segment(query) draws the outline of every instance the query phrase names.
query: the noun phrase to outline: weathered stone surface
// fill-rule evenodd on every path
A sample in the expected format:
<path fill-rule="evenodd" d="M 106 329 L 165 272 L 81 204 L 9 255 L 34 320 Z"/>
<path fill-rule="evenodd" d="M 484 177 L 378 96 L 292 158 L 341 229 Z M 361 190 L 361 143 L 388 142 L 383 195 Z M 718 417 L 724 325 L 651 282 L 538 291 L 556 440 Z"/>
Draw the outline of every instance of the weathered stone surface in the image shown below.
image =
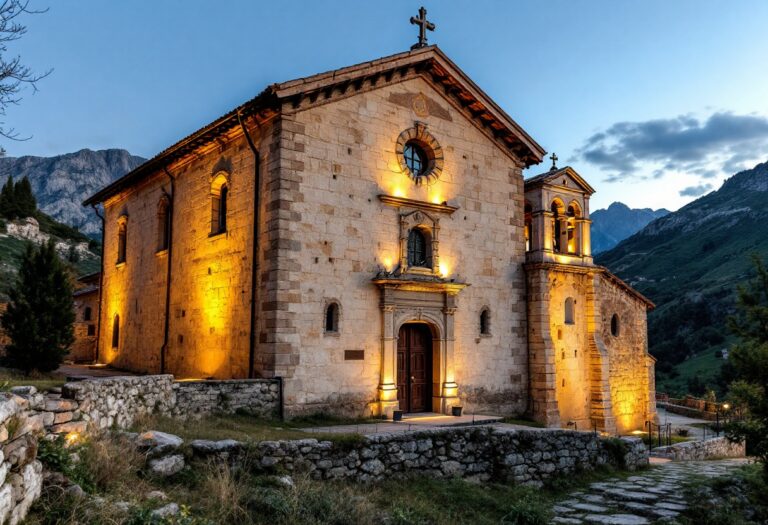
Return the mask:
<path fill-rule="evenodd" d="M 50 398 L 45 401 L 45 410 L 52 412 L 64 412 L 76 410 L 78 407 L 78 403 L 71 399 L 52 399 Z"/>
<path fill-rule="evenodd" d="M 234 452 L 244 447 L 244 443 L 231 439 L 224 440 L 215 441 L 207 440 L 194 440 L 189 443 L 192 449 L 196 454 L 203 455 L 217 454 Z"/>
<path fill-rule="evenodd" d="M 158 476 L 165 477 L 173 476 L 183 470 L 185 463 L 183 455 L 172 455 L 156 459 L 153 459 L 148 462 L 148 466 L 151 473 Z"/>
<path fill-rule="evenodd" d="M 680 443 L 664 447 L 659 447 L 653 450 L 653 455 L 660 457 L 667 457 L 676 461 L 693 461 L 704 460 L 712 458 L 735 458 L 746 456 L 745 442 L 733 442 L 724 437 L 716 437 L 702 441 L 693 441 Z"/>
<path fill-rule="evenodd" d="M 153 457 L 160 456 L 177 450 L 183 443 L 183 439 L 172 434 L 152 430 L 140 434 L 137 439 L 137 446 L 143 450 L 148 451 L 149 455 Z"/>
<path fill-rule="evenodd" d="M 52 425 L 49 430 L 52 433 L 57 433 L 66 434 L 71 432 L 78 433 L 84 433 L 87 429 L 87 422 L 83 421 L 70 421 L 70 422 Z"/>
<path fill-rule="evenodd" d="M 178 514 L 180 510 L 178 504 L 174 503 L 170 503 L 166 505 L 155 510 L 150 513 L 155 518 L 166 518 L 174 516 Z"/>

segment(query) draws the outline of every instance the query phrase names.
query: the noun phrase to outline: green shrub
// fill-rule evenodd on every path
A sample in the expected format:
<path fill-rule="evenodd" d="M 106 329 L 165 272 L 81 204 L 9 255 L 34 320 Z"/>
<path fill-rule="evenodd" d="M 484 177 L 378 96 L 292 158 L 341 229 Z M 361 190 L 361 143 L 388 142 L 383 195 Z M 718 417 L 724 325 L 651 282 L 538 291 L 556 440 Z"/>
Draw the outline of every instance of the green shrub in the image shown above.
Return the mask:
<path fill-rule="evenodd" d="M 628 449 L 626 442 L 619 438 L 606 438 L 602 443 L 605 450 L 617 467 L 622 468 L 626 467 L 625 459 Z"/>

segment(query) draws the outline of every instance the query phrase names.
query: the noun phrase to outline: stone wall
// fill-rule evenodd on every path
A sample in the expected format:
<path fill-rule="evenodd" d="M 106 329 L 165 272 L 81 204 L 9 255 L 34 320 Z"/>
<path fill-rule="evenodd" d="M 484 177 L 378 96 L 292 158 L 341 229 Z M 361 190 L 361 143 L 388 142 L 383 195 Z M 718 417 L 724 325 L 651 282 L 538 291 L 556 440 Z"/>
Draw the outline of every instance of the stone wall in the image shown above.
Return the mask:
<path fill-rule="evenodd" d="M 39 428 L 52 435 L 75 433 L 112 428 L 126 428 L 143 415 L 160 415 L 184 418 L 220 413 L 249 412 L 260 417 L 275 417 L 279 409 L 279 385 L 277 381 L 264 379 L 219 381 L 175 381 L 172 375 L 151 376 L 134 376 L 103 378 L 65 384 L 60 393 L 39 394 L 34 387 L 16 387 L 13 391 L 28 403 L 39 420 Z"/>
<path fill-rule="evenodd" d="M 189 416 L 204 415 L 219 412 L 232 413 L 240 411 L 245 411 L 261 417 L 274 417 L 278 408 L 279 398 L 279 383 L 273 380 L 255 379 L 251 380 L 202 381 L 182 381 L 174 384 L 175 396 L 175 405 L 172 411 L 174 415 L 185 417 Z"/>
<path fill-rule="evenodd" d="M 588 432 L 537 430 L 510 430 L 484 426 L 443 428 L 414 432 L 365 436 L 355 443 L 337 443 L 308 439 L 293 441 L 264 441 L 250 446 L 233 440 L 217 441 L 193 440 L 189 446 L 196 456 L 207 460 L 213 457 L 224 458 L 236 465 L 244 455 L 263 469 L 275 469 L 290 472 L 307 472 L 315 479 L 351 479 L 363 482 L 402 477 L 413 474 L 439 478 L 462 477 L 481 481 L 496 480 L 539 485 L 549 477 L 587 470 L 607 464 L 632 470 L 647 465 L 648 457 L 642 441 L 636 438 L 606 439 Z"/>
<path fill-rule="evenodd" d="M 42 465 L 37 459 L 37 433 L 43 430 L 43 416 L 30 409 L 32 404 L 40 407 L 43 400 L 41 395 L 32 400 L 26 399 L 11 392 L 0 394 L 0 524 L 8 523 L 15 525 L 23 520 L 32 504 L 40 495 L 42 484 Z"/>
<path fill-rule="evenodd" d="M 694 441 L 686 442 L 664 447 L 659 447 L 653 450 L 653 456 L 666 457 L 678 461 L 704 460 L 708 459 L 732 457 L 745 457 L 746 453 L 745 442 L 733 442 L 724 437 L 717 437 L 701 441 Z"/>

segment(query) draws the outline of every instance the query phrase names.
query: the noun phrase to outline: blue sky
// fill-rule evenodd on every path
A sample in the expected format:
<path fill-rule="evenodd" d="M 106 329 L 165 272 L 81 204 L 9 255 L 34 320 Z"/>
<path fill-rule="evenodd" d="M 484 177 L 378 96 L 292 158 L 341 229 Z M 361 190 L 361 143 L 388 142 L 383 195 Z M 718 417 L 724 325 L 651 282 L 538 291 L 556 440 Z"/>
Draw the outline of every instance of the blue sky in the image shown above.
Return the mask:
<path fill-rule="evenodd" d="M 444 1 L 425 4 L 438 29 L 428 37 L 437 44 L 548 151 L 555 151 L 563 163 L 571 164 L 596 187 L 592 210 L 619 200 L 632 206 L 675 209 L 708 190 L 718 188 L 724 176 L 768 158 L 768 35 L 768 3 L 762 0 L 590 1 Z M 407 50 L 415 39 L 416 29 L 407 22 L 421 3 L 400 1 L 160 1 L 32 0 L 35 8 L 49 7 L 48 13 L 27 17 L 28 33 L 10 48 L 37 72 L 53 68 L 36 93 L 26 92 L 21 105 L 9 109 L 6 121 L 31 140 L 1 143 L 10 156 L 59 154 L 86 148 L 120 147 L 147 158 L 262 90 L 267 84 L 307 75 Z M 532 168 L 533 175 L 549 165 Z"/>

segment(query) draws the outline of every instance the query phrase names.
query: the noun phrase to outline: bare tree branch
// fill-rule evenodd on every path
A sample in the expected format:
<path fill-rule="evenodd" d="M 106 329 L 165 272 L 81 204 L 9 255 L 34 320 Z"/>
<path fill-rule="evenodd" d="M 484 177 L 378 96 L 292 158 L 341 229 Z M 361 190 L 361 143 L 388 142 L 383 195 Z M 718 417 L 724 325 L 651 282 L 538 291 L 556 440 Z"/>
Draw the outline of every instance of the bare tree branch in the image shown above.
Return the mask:
<path fill-rule="evenodd" d="M 0 136 L 13 140 L 27 140 L 31 137 L 21 138 L 18 132 L 12 127 L 7 127 L 5 122 L 6 110 L 9 106 L 19 104 L 22 99 L 21 92 L 25 87 L 31 87 L 33 91 L 37 91 L 37 82 L 49 75 L 52 71 L 51 69 L 41 74 L 36 74 L 27 66 L 22 63 L 20 56 L 8 58 L 8 48 L 7 43 L 20 39 L 26 32 L 26 27 L 16 19 L 24 14 L 40 14 L 48 10 L 34 10 L 29 8 L 30 0 L 1 0 L 0 5 Z"/>

